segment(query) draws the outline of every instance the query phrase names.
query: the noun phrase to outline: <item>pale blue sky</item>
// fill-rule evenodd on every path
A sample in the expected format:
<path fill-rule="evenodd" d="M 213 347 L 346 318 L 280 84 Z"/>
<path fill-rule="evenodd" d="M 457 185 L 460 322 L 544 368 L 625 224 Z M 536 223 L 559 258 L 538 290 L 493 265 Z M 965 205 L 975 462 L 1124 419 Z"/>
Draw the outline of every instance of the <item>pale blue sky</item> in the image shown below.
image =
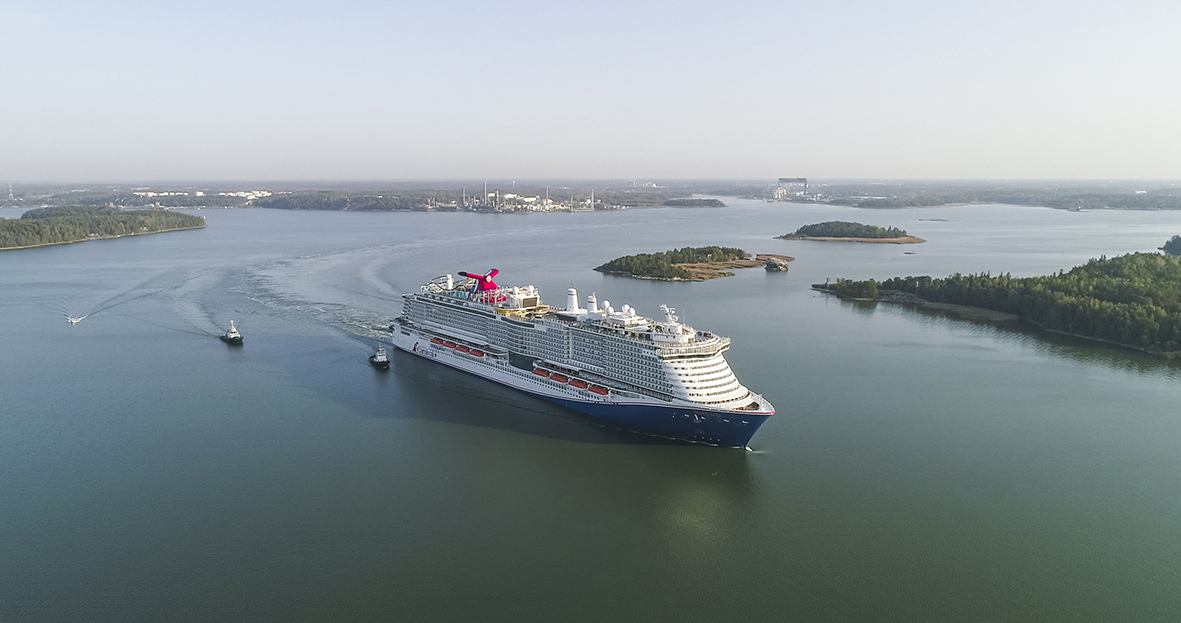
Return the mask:
<path fill-rule="evenodd" d="M 599 2 L 79 2 L 0 0 L 0 181 L 568 178 L 770 178 L 788 174 L 824 178 L 1181 178 L 1181 2 Z"/>

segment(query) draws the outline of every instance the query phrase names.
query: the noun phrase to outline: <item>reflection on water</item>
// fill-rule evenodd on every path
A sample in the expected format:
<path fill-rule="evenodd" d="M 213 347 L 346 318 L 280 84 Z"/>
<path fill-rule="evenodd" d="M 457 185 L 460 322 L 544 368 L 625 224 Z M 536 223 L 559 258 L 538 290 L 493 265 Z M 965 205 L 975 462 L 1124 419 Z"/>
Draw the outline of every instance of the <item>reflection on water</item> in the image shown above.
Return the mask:
<path fill-rule="evenodd" d="M 902 316 L 922 327 L 935 328 L 960 334 L 968 334 L 1016 347 L 1030 352 L 1092 365 L 1098 365 L 1125 372 L 1154 375 L 1173 380 L 1181 380 L 1181 361 L 1167 359 L 1129 348 L 1045 330 L 1022 321 L 997 323 L 961 318 L 955 312 L 921 307 L 916 305 L 842 299 L 832 297 L 840 301 L 841 306 L 860 315 L 879 313 Z"/>
<path fill-rule="evenodd" d="M 653 502 L 660 526 L 660 534 L 668 546 L 688 557 L 710 559 L 726 555 L 726 550 L 739 535 L 734 532 L 746 523 L 741 518 L 750 511 L 750 504 L 755 494 L 750 467 L 751 460 L 758 460 L 747 451 L 719 452 L 676 463 L 676 478 L 658 493 Z"/>

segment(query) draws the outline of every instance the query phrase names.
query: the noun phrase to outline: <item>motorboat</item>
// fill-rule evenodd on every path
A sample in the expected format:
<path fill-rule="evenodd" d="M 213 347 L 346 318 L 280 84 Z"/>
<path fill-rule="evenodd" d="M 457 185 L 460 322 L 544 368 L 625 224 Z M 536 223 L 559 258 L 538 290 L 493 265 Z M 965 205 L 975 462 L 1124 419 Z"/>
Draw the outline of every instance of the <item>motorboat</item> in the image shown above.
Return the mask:
<path fill-rule="evenodd" d="M 231 345 L 241 345 L 243 342 L 243 337 L 236 328 L 233 321 L 231 319 L 231 325 L 229 331 L 219 337 L 224 342 Z"/>
<path fill-rule="evenodd" d="M 369 363 L 375 368 L 384 370 L 389 368 L 390 363 L 385 350 L 384 347 L 379 347 L 375 353 L 369 356 Z"/>

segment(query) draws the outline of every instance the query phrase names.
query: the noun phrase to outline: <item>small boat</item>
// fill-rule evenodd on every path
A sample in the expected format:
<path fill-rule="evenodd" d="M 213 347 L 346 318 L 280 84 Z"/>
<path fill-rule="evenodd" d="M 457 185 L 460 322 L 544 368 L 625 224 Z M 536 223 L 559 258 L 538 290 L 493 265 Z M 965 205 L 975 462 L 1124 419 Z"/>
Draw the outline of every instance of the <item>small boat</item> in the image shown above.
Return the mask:
<path fill-rule="evenodd" d="M 456 350 L 460 352 L 469 353 L 470 353 L 470 349 L 468 346 L 460 344 L 456 346 Z"/>
<path fill-rule="evenodd" d="M 375 368 L 384 370 L 389 368 L 390 363 L 387 357 L 384 347 L 379 347 L 375 353 L 369 356 L 369 363 Z"/>
<path fill-rule="evenodd" d="M 232 345 L 241 345 L 243 342 L 243 337 L 236 328 L 233 321 L 231 319 L 231 327 L 224 335 L 219 336 L 222 341 Z"/>
<path fill-rule="evenodd" d="M 585 381 L 578 379 L 571 379 L 569 382 L 570 385 L 581 389 L 587 389 L 589 384 Z"/>
<path fill-rule="evenodd" d="M 448 341 L 444 341 L 442 345 L 446 348 L 452 349 L 456 349 L 456 345 L 454 342 Z"/>
<path fill-rule="evenodd" d="M 432 344 L 442 345 L 444 342 L 442 339 L 438 338 L 433 338 L 430 340 Z"/>
<path fill-rule="evenodd" d="M 539 368 L 535 368 L 532 372 L 536 375 L 547 378 L 550 377 L 550 372 Z"/>
<path fill-rule="evenodd" d="M 86 318 L 88 316 L 76 317 L 71 317 L 67 316 L 67 319 L 70 324 L 75 324 Z"/>
<path fill-rule="evenodd" d="M 609 391 L 608 389 L 601 386 L 596 385 L 592 385 L 588 388 L 590 392 L 600 395 L 608 395 Z"/>
<path fill-rule="evenodd" d="M 476 357 L 484 357 L 484 352 L 480 350 L 476 349 L 471 349 L 469 354 Z"/>
<path fill-rule="evenodd" d="M 569 379 L 565 376 L 557 373 L 552 373 L 549 378 L 552 380 L 562 383 L 566 383 Z"/>

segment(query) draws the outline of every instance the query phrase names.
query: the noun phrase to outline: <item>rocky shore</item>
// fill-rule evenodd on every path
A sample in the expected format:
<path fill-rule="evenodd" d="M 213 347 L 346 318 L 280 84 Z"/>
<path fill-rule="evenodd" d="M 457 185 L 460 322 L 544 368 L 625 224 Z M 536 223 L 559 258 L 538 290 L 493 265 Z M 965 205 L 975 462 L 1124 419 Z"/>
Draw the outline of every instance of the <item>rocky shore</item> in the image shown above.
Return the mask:
<path fill-rule="evenodd" d="M 758 254 L 754 256 L 742 259 L 719 262 L 679 263 L 673 264 L 690 272 L 692 276 L 688 279 L 656 277 L 613 271 L 602 271 L 606 274 L 648 280 L 682 282 L 696 282 L 735 275 L 730 270 L 763 266 L 767 271 L 788 271 L 788 262 L 794 261 L 794 257 L 777 254 Z"/>

